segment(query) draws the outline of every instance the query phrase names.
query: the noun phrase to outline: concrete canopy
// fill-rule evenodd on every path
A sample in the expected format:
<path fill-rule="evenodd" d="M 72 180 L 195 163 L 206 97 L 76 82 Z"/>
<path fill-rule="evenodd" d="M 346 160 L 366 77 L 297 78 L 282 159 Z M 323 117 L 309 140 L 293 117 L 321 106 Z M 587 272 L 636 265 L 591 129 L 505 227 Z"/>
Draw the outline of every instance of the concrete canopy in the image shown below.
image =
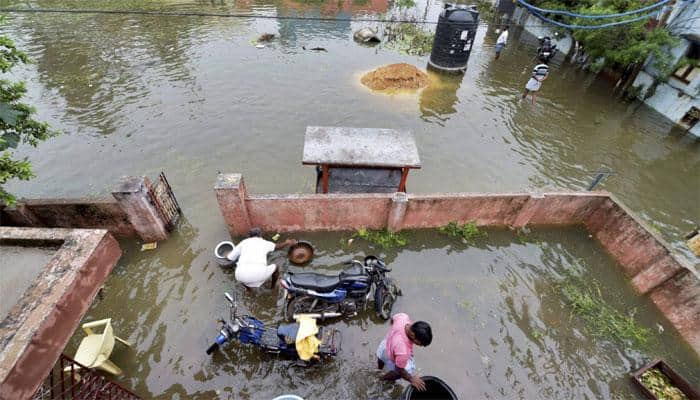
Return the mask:
<path fill-rule="evenodd" d="M 60 246 L 56 252 L 0 324 L 0 398 L 5 399 L 31 398 L 56 362 L 104 282 L 122 254 L 117 242 L 108 231 L 99 229 L 68 229 L 0 227 L 0 245 L 43 246 L 47 245 Z"/>

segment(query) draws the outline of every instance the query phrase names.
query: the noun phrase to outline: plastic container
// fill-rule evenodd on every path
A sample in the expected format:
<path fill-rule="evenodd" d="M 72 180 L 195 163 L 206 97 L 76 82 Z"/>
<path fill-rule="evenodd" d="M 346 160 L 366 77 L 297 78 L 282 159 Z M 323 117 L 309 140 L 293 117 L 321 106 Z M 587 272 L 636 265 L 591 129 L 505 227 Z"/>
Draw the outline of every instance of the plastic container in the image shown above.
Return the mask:
<path fill-rule="evenodd" d="M 429 61 L 429 66 L 442 71 L 459 73 L 465 71 L 475 37 L 479 19 L 479 12 L 474 8 L 463 5 L 458 5 L 446 3 L 438 19 L 433 45 Z"/>
<path fill-rule="evenodd" d="M 214 255 L 217 262 L 220 266 L 225 267 L 230 267 L 234 265 L 235 261 L 229 260 L 228 256 L 234 251 L 235 247 L 234 243 L 230 241 L 222 241 L 215 247 L 214 251 Z"/>
<path fill-rule="evenodd" d="M 431 399 L 432 400 L 458 400 L 458 398 L 452 389 L 443 381 L 439 378 L 431 376 L 423 376 L 422 378 L 426 386 L 426 391 L 420 392 L 411 385 L 406 388 L 401 395 L 400 399 L 403 400 Z"/>

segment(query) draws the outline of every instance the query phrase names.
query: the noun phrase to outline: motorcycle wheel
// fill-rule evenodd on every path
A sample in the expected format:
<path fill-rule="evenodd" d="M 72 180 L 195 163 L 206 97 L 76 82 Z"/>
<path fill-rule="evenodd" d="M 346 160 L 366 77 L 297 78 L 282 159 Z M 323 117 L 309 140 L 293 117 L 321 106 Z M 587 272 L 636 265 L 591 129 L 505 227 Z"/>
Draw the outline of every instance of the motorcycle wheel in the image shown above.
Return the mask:
<path fill-rule="evenodd" d="M 324 310 L 322 310 L 317 305 L 316 310 L 312 310 L 311 307 L 314 299 L 310 297 L 306 296 L 298 296 L 300 297 L 295 297 L 288 301 L 285 310 L 285 319 L 289 322 L 294 322 L 293 314 L 304 313 L 320 312 Z"/>
<path fill-rule="evenodd" d="M 375 291 L 375 309 L 379 317 L 385 320 L 390 319 L 393 306 L 394 303 L 401 292 L 395 280 L 388 278 L 388 286 L 382 283 L 378 285 Z"/>

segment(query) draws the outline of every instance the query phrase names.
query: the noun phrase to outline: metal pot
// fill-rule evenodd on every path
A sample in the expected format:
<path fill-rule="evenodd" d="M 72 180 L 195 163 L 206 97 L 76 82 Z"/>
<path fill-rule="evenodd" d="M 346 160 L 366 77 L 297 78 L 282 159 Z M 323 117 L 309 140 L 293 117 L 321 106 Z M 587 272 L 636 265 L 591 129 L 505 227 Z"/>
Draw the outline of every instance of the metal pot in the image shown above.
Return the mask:
<path fill-rule="evenodd" d="M 222 241 L 215 247 L 214 251 L 214 255 L 217 262 L 220 266 L 225 267 L 230 267 L 234 265 L 236 260 L 231 260 L 227 257 L 235 250 L 235 246 L 233 242 L 229 241 Z"/>

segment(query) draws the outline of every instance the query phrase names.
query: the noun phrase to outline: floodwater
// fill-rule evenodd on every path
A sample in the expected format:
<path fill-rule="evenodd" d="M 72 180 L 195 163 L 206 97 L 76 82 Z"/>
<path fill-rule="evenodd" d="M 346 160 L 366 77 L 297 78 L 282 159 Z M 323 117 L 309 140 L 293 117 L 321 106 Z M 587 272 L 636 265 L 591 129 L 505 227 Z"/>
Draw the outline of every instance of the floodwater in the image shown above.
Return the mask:
<path fill-rule="evenodd" d="M 657 357 L 663 357 L 691 382 L 700 383 L 700 361 L 648 299 L 637 297 L 616 264 L 583 229 L 538 230 L 522 236 L 499 230 L 488 231 L 488 235 L 471 246 L 431 230 L 410 232 L 407 247 L 380 252 L 359 238 L 347 246 L 351 233 L 305 234 L 298 236 L 314 242 L 318 253 L 309 267 L 287 266 L 283 251 L 272 254 L 272 260 L 293 271 L 314 270 L 329 273 L 339 273 L 343 261 L 371 254 L 382 254 L 405 294 L 394 305 L 394 312 L 406 312 L 415 320 L 426 320 L 433 326 L 434 340 L 430 347 L 414 349 L 419 373 L 440 376 L 464 399 L 642 399 L 627 375 Z M 188 245 L 198 232 L 186 222 L 175 236 L 151 252 L 141 252 L 136 245 L 126 247 L 126 253 L 106 283 L 103 300 L 96 302 L 85 319 L 113 317 L 116 332 L 136 344 L 133 350 L 117 347 L 111 359 L 126 371 L 120 380 L 148 398 L 178 398 L 269 399 L 284 393 L 294 393 L 309 399 L 397 399 L 402 387 L 379 382 L 374 352 L 390 326 L 377 318 L 371 309 L 352 319 L 333 323 L 343 334 L 343 349 L 335 359 L 308 369 L 291 367 L 291 362 L 263 354 L 256 348 L 232 344 L 210 358 L 204 351 L 218 334 L 218 317 L 229 317 L 224 291 L 236 294 L 243 310 L 270 324 L 283 320 L 281 291 L 262 289 L 250 295 L 233 283 L 233 273 L 213 263 L 209 250 L 197 250 Z M 641 326 L 649 330 L 650 342 L 641 346 L 606 340 L 598 340 L 587 334 L 583 321 L 569 309 L 557 283 L 569 273 L 579 273 L 590 289 L 598 289 L 608 304 L 625 314 L 635 311 Z M 71 354 L 82 334 L 78 333 L 66 353 Z"/>
<path fill-rule="evenodd" d="M 341 356 L 326 367 L 303 371 L 288 369 L 288 363 L 262 357 L 253 349 L 232 349 L 210 360 L 203 352 L 216 333 L 215 319 L 226 314 L 222 291 L 232 288 L 232 276 L 213 263 L 212 248 L 228 236 L 212 191 L 217 172 L 242 172 L 251 193 L 313 192 L 315 172 L 301 163 L 304 130 L 309 124 L 410 129 L 415 135 L 424 168 L 409 175 L 408 187 L 411 192 L 496 192 L 584 190 L 599 169 L 615 172 L 598 186 L 613 193 L 665 237 L 680 256 L 694 261 L 681 238 L 700 220 L 700 145 L 644 106 L 619 102 L 610 96 L 610 85 L 565 64 L 554 67 L 535 104 L 518 100 L 533 63 L 534 46 L 528 36 L 513 30 L 509 45 L 496 63 L 493 59 L 494 27 L 480 25 L 465 77 L 434 77 L 439 83 L 417 94 L 388 96 L 370 92 L 357 82 L 361 73 L 387 63 L 408 62 L 423 68 L 428 58 L 404 55 L 388 47 L 364 47 L 352 42 L 352 32 L 364 26 L 382 27 L 382 23 L 348 22 L 347 18 L 382 18 L 401 14 L 434 21 L 442 4 L 423 1 L 403 12 L 384 0 L 354 1 L 101 1 L 0 1 L 0 6 L 67 7 L 176 10 L 334 18 L 338 21 L 96 14 L 9 14 L 0 29 L 28 51 L 35 63 L 16 71 L 16 77 L 27 80 L 28 100 L 37 107 L 39 117 L 64 133 L 34 148 L 22 147 L 18 153 L 32 160 L 37 177 L 29 183 L 14 183 L 6 188 L 22 196 L 106 196 L 120 176 L 166 173 L 185 214 L 175 236 L 151 252 L 139 252 L 140 243 L 121 241 L 126 253 L 108 281 L 104 299 L 97 303 L 87 318 L 114 317 L 117 331 L 136 344 L 133 352 L 117 348 L 114 361 L 127 372 L 121 380 L 145 397 L 178 398 L 253 398 L 270 398 L 289 389 L 312 398 L 395 397 L 399 390 L 375 382 L 373 348 L 389 327 L 366 315 L 343 324 L 346 345 Z M 387 255 L 406 294 L 396 308 L 433 322 L 437 339 L 430 348 L 416 350 L 421 371 L 443 377 L 465 398 L 632 398 L 627 373 L 655 356 L 663 356 L 699 383 L 697 361 L 667 326 L 655 350 L 632 349 L 587 338 L 567 317 L 550 279 L 575 263 L 613 290 L 604 291 L 617 306 L 643 308 L 646 325 L 653 329 L 664 320 L 643 300 L 621 297 L 631 289 L 608 259 L 580 233 L 545 235 L 542 246 L 522 245 L 507 234 L 494 233 L 478 247 L 455 246 L 428 233 L 417 233 L 409 248 Z M 363 252 L 362 248 L 341 249 L 339 236 L 313 236 L 321 254 L 313 265 L 328 266 Z M 264 293 L 242 300 L 252 313 L 269 322 L 280 320 L 278 296 Z M 262 32 L 278 33 L 278 39 L 257 50 L 252 43 Z M 322 46 L 326 52 L 304 50 Z"/>

